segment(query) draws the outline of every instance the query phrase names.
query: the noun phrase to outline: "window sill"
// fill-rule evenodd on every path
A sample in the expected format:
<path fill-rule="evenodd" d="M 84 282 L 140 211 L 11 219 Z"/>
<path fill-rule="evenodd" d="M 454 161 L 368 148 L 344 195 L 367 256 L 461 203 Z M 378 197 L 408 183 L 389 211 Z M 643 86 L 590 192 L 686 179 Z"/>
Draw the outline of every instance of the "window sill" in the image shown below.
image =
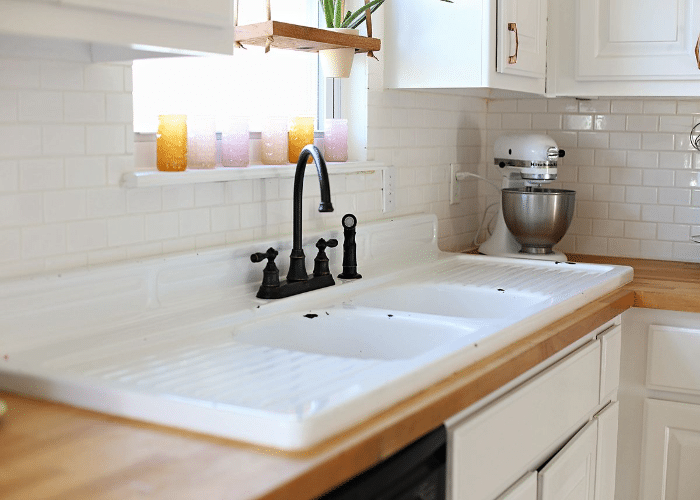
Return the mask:
<path fill-rule="evenodd" d="M 286 165 L 251 165 L 245 168 L 227 167 L 217 167 L 213 169 L 191 169 L 180 172 L 163 172 L 155 170 L 128 172 L 122 176 L 122 186 L 128 188 L 155 187 L 160 186 L 183 185 L 199 183 L 222 182 L 255 179 L 278 178 L 294 178 L 296 165 L 288 164 Z M 387 166 L 379 162 L 359 161 L 361 162 L 327 162 L 328 175 L 373 173 L 378 170 L 382 170 Z M 317 175 L 316 170 L 312 164 L 306 167 L 305 175 Z"/>

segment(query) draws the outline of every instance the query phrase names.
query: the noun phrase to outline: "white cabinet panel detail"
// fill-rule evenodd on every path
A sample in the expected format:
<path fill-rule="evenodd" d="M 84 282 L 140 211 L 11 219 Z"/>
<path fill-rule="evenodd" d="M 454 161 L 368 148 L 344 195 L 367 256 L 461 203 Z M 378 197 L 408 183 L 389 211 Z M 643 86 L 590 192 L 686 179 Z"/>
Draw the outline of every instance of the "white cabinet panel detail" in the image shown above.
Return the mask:
<path fill-rule="evenodd" d="M 700 405 L 673 402 L 648 399 L 645 403 L 645 425 L 644 448 L 642 460 L 642 499 L 647 500 L 697 500 L 700 496 L 700 421 Z"/>
<path fill-rule="evenodd" d="M 493 499 L 549 453 L 579 426 L 585 418 L 598 404 L 600 376 L 600 342 L 593 342 L 537 376 L 517 390 L 450 430 L 450 444 L 448 448 L 448 466 L 451 470 L 451 499 L 486 500 Z"/>
<path fill-rule="evenodd" d="M 546 0 L 498 0 L 498 28 L 497 37 L 498 41 L 497 72 L 535 78 L 545 78 L 546 62 L 547 4 Z"/>
<path fill-rule="evenodd" d="M 621 352 L 621 327 L 618 325 L 600 335 L 602 348 L 601 359 L 601 379 L 600 402 L 604 403 L 607 398 L 612 399 L 619 385 Z"/>
<path fill-rule="evenodd" d="M 619 410 L 619 402 L 614 402 L 608 406 L 597 416 L 598 424 L 598 430 L 596 454 L 596 467 L 595 500 L 614 500 L 615 490 L 618 432 Z"/>
<path fill-rule="evenodd" d="M 538 488 L 538 473 L 534 471 L 529 473 L 525 476 L 503 494 L 495 500 L 537 500 Z"/>
<path fill-rule="evenodd" d="M 586 425 L 539 473 L 539 500 L 594 500 L 594 495 L 598 420 L 593 420 Z"/>
<path fill-rule="evenodd" d="M 577 51 L 576 80 L 681 80 L 700 77 L 694 51 L 698 37 L 700 9 L 697 0 L 672 0 L 654 1 L 624 0 L 578 0 Z"/>
<path fill-rule="evenodd" d="M 700 394 L 700 371 L 699 367 L 700 353 L 700 329 L 692 329 L 667 326 L 652 325 L 649 327 L 648 346 L 647 387 L 655 389 L 694 394 Z"/>

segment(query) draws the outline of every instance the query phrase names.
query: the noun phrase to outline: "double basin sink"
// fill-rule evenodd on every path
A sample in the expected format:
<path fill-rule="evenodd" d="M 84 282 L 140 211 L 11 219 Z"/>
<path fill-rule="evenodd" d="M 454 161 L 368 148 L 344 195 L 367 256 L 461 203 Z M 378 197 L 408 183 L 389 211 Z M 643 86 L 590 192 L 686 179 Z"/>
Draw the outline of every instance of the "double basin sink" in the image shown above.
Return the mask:
<path fill-rule="evenodd" d="M 624 267 L 548 262 L 443 253 L 437 249 L 437 222 L 434 216 L 419 216 L 367 225 L 357 239 L 363 278 L 280 300 L 255 299 L 261 269 L 251 266 L 249 256 L 259 243 L 183 256 L 5 284 L 0 299 L 5 356 L 0 365 L 0 388 L 117 415 L 169 425 L 255 444 L 290 450 L 307 449 L 347 429 L 630 281 L 633 270 Z M 396 256 L 395 248 L 409 249 Z"/>

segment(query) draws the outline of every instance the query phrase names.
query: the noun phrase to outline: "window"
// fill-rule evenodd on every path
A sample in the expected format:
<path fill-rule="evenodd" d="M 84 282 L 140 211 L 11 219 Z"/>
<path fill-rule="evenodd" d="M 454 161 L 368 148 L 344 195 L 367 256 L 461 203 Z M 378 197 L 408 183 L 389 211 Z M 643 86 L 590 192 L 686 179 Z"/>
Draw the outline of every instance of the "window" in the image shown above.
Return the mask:
<path fill-rule="evenodd" d="M 324 99 L 319 97 L 318 58 L 311 54 L 284 50 L 272 50 L 265 55 L 260 47 L 251 47 L 246 50 L 236 49 L 234 56 L 225 56 L 170 58 L 134 61 L 133 69 L 134 132 L 151 133 L 156 131 L 158 114 L 214 115 L 218 121 L 226 117 L 248 116 L 251 130 L 260 130 L 261 122 L 266 116 L 296 116 L 303 115 L 322 116 Z M 318 6 L 316 0 L 272 0 L 272 18 L 294 23 L 315 26 L 318 18 Z M 264 2 L 256 0 L 240 0 L 239 24 L 247 24 L 265 20 Z"/>

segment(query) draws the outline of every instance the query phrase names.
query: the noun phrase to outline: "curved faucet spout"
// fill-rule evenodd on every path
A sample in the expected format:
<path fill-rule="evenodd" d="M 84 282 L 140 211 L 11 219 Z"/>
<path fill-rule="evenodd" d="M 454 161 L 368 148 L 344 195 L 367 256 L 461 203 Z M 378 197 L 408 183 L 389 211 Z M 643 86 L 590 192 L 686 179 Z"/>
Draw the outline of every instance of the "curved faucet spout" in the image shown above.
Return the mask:
<path fill-rule="evenodd" d="M 293 197 L 293 247 L 290 257 L 290 267 L 287 277 L 287 281 L 306 281 L 308 277 L 305 264 L 305 257 L 302 246 L 302 200 L 304 175 L 308 157 L 312 157 L 316 166 L 320 186 L 321 200 L 319 207 L 319 212 L 333 212 L 331 200 L 330 188 L 326 164 L 319 149 L 313 145 L 306 145 L 301 152 L 296 167 Z"/>

